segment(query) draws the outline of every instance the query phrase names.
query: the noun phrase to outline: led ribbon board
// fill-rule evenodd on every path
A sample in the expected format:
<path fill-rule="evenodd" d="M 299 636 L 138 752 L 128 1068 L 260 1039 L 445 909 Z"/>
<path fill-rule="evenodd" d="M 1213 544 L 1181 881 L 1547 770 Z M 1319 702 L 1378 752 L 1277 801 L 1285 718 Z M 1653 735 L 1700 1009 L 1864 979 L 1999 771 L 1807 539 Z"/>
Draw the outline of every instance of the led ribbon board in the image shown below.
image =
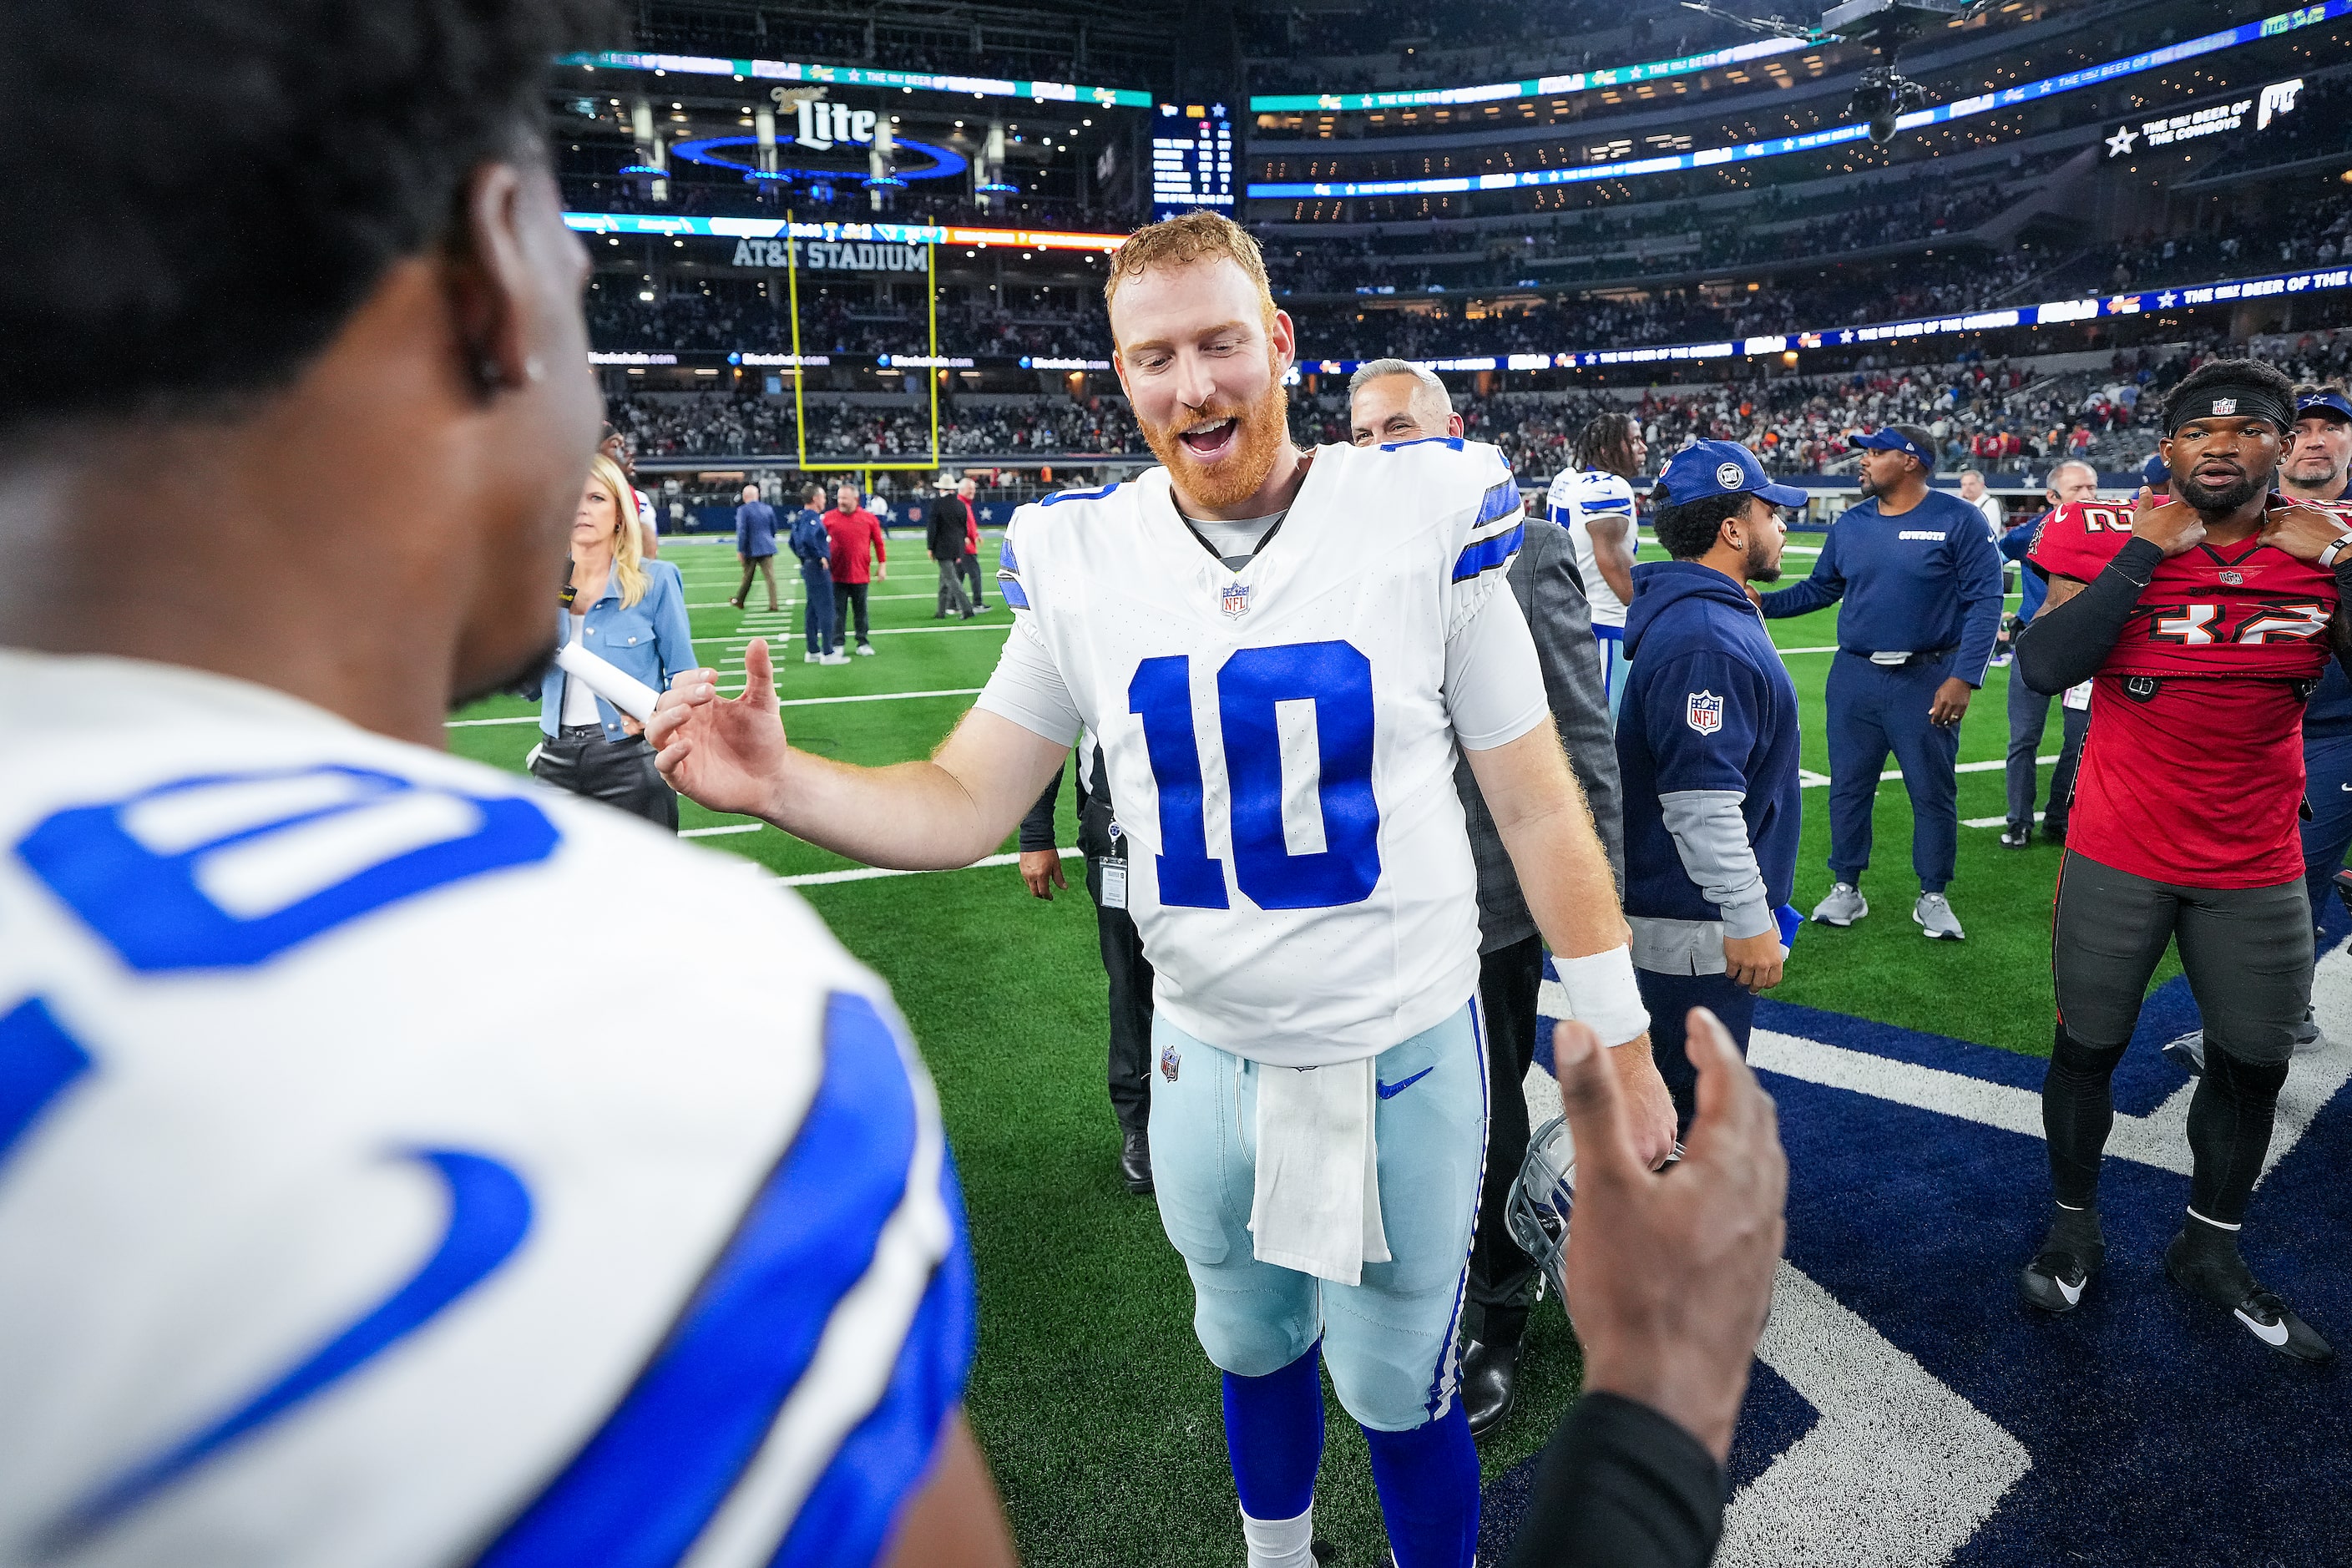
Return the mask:
<path fill-rule="evenodd" d="M 1960 332 L 2057 325 L 2092 320 L 2352 288 L 2352 265 L 1999 310 L 1709 342 L 1416 360 L 1412 363 L 1434 371 L 1540 371 L 1773 355 L 1788 352 L 1909 340 Z M 1293 374 L 1349 374 L 1367 362 L 1351 360 L 1300 361 Z"/>
<path fill-rule="evenodd" d="M 1032 101 L 1082 103 L 1105 107 L 1150 108 L 1155 100 L 1151 93 L 1138 89 L 853 68 L 774 60 L 623 52 L 598 52 L 559 56 L 556 65 L 588 69 L 634 70 L 843 87 L 865 87 L 1027 100 Z"/>
<path fill-rule="evenodd" d="M 572 230 L 611 236 L 640 235 L 675 237 L 716 237 L 756 240 L 809 240 L 831 242 L 876 242 L 931 246 L 1008 247 L 1025 250 L 1112 251 L 1126 242 L 1126 235 L 933 225 L 791 222 L 779 218 L 705 217 L 667 215 L 566 213 L 563 220 Z M 781 258 L 768 265 L 784 266 Z"/>
<path fill-rule="evenodd" d="M 1752 41 L 1696 55 L 1508 82 L 1469 87 L 1350 93 L 1254 95 L 1249 101 L 1251 111 L 1344 111 L 1482 103 L 1549 96 L 1636 83 L 1695 72 L 1823 45 L 1801 39 L 1772 37 Z"/>
<path fill-rule="evenodd" d="M 1867 138 L 1867 127 L 1845 124 L 1820 132 L 1681 153 L 1499 174 L 1366 182 L 1265 182 L 1247 184 L 1250 198 L 1331 198 L 1500 190 L 1560 184 L 1693 169 L 1816 150 Z M 2040 100 L 2329 21 L 2352 13 L 2352 0 L 2321 0 L 2317 4 L 2115 60 L 1903 115 L 1896 121 L 1898 132 L 1949 122 Z"/>

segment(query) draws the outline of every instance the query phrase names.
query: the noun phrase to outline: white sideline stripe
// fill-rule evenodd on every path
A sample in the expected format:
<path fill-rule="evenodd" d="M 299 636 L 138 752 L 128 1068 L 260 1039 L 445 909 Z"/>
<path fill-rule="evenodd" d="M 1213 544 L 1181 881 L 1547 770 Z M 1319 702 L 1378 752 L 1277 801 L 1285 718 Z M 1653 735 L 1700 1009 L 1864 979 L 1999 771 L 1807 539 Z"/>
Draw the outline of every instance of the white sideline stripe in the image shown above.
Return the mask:
<path fill-rule="evenodd" d="M 791 887 L 819 886 L 892 878 L 947 874 L 937 870 L 910 870 L 871 868 L 856 868 L 834 871 L 787 876 L 777 879 L 782 885 Z M 950 870 L 995 868 L 1017 864 L 1021 855 L 1016 852 L 993 855 Z M 1063 859 L 1082 858 L 1083 851 L 1074 847 L 1063 847 L 1055 851 Z"/>
<path fill-rule="evenodd" d="M 1839 1568 L 1899 1568 L 1944 1563 L 1969 1541 L 2032 1465 L 2023 1445 L 1785 1260 L 1779 1266 L 1771 1311 L 1756 1352 L 1822 1415 L 1819 1423 L 1730 1500 L 1716 1562 L 1748 1568 L 1809 1563 L 1839 1564 Z"/>
<path fill-rule="evenodd" d="M 1837 652 L 1836 644 L 1814 647 L 1780 647 L 1776 651 L 1782 656 L 1824 654 Z"/>
<path fill-rule="evenodd" d="M 1954 770 L 1958 774 L 1997 771 L 2006 768 L 2005 758 L 1957 763 Z M 1829 776 L 1800 768 L 1800 788 L 1827 787 L 1832 782 Z M 1971 819 L 1968 825 L 1972 826 L 1997 826 L 2005 822 L 2005 818 Z M 1899 770 L 1889 769 L 1880 773 L 1879 782 L 1893 782 L 1902 778 Z M 2059 759 L 2054 755 L 2036 757 L 2037 765 L 2053 765 Z"/>
<path fill-rule="evenodd" d="M 979 695 L 985 689 L 972 688 L 835 696 L 782 700 L 778 706 L 791 707 Z M 539 722 L 538 715 L 519 715 L 510 717 L 480 719 L 445 721 L 445 728 L 534 724 Z M 740 690 L 723 694 L 732 696 L 740 694 Z"/>
<path fill-rule="evenodd" d="M 2005 827 L 2009 822 L 2005 815 L 1983 817 L 1962 819 L 1962 826 L 1974 828 Z"/>
<path fill-rule="evenodd" d="M 717 826 L 680 830 L 677 836 L 682 838 L 747 834 L 760 831 L 768 825 L 763 823 Z"/>
<path fill-rule="evenodd" d="M 1762 1029 L 1753 1031 L 1748 1060 L 1758 1068 L 2040 1139 L 2044 1136 L 2040 1092 Z M 2186 1176 L 2191 1171 L 2185 1117 L 2194 1084 L 2185 1084 L 2146 1118 L 2116 1114 L 2106 1153 Z"/>

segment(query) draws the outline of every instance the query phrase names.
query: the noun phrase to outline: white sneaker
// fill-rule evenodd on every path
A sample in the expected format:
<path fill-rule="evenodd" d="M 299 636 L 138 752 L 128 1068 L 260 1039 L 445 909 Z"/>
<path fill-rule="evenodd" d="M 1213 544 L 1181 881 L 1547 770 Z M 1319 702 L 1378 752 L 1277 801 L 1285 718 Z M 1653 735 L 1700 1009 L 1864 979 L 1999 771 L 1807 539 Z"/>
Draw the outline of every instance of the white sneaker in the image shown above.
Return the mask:
<path fill-rule="evenodd" d="M 804 652 L 803 658 L 804 663 L 814 664 L 824 662 L 824 657 L 814 652 Z"/>
<path fill-rule="evenodd" d="M 863 657 L 873 657 L 877 651 L 870 643 L 860 642 L 856 648 L 856 655 Z"/>
<path fill-rule="evenodd" d="M 832 666 L 846 665 L 849 661 L 848 655 L 835 650 L 823 658 L 820 662 L 825 665 Z"/>
<path fill-rule="evenodd" d="M 1869 913 L 1867 901 L 1854 885 L 1842 881 L 1835 884 L 1830 893 L 1815 906 L 1811 918 L 1814 921 L 1838 927 L 1847 927 Z"/>
<path fill-rule="evenodd" d="M 1922 927 L 1924 935 L 1931 939 L 1958 941 L 1965 940 L 1965 932 L 1943 894 L 1922 892 L 1915 905 L 1912 919 Z"/>

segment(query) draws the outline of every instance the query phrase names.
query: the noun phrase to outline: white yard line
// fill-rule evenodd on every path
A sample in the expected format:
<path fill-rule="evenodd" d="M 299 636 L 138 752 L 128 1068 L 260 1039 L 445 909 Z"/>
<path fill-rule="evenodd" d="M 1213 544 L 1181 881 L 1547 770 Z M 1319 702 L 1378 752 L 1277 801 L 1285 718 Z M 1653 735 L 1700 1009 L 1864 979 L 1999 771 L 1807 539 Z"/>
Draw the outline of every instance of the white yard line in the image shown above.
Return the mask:
<path fill-rule="evenodd" d="M 856 868 L 841 870 L 783 877 L 777 879 L 786 887 L 808 887 L 912 876 L 945 874 L 938 871 L 916 871 L 871 868 Z M 984 868 L 1015 865 L 1020 858 L 1019 853 L 1004 853 L 983 858 L 961 869 Z M 1083 852 L 1075 847 L 1062 847 L 1055 851 L 1064 859 L 1081 858 Z"/>
<path fill-rule="evenodd" d="M 1983 761 L 1958 763 L 1955 768 L 1956 773 L 1968 773 L 1997 771 L 2006 768 L 2006 759 L 1993 759 Z M 1800 768 L 1801 788 L 1826 787 L 1831 782 L 1828 776 Z M 1968 826 L 1997 826 L 2006 821 L 2004 817 L 1971 820 Z M 1879 776 L 1880 783 L 1899 780 L 1902 775 L 1898 770 L 1885 770 Z M 2058 760 L 2056 755 L 2036 757 L 2037 765 L 2053 765 Z"/>
<path fill-rule="evenodd" d="M 749 834 L 760 831 L 768 825 L 763 822 L 709 826 L 692 829 L 681 829 L 677 836 L 683 838 Z"/>
<path fill-rule="evenodd" d="M 971 696 L 979 695 L 982 688 L 971 688 L 848 695 L 782 700 L 778 706 L 787 708 L 793 707 Z M 539 723 L 538 715 L 520 715 L 510 717 L 446 721 L 444 728 L 498 726 Z"/>

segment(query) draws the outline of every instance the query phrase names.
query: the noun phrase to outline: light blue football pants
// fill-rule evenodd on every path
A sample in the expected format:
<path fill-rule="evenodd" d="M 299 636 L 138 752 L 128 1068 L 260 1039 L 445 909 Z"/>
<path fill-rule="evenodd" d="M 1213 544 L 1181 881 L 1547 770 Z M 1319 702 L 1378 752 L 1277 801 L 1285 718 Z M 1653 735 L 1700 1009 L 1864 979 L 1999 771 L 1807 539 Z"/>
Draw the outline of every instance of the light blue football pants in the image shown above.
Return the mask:
<path fill-rule="evenodd" d="M 1256 1083 L 1265 1068 L 1194 1038 L 1155 1014 L 1150 1135 L 1159 1208 L 1167 1235 L 1187 1263 L 1196 1291 L 1195 1332 L 1213 1364 L 1240 1376 L 1265 1376 L 1291 1363 L 1318 1341 L 1342 1405 L 1362 1426 L 1383 1431 L 1412 1430 L 1446 1413 L 1455 1391 L 1454 1340 L 1483 1178 L 1488 1091 L 1482 1020 L 1473 1004 L 1378 1056 L 1374 1131 L 1381 1214 L 1391 1262 L 1364 1265 L 1360 1284 L 1350 1288 L 1255 1258 L 1248 1226 L 1255 1184 Z"/>

